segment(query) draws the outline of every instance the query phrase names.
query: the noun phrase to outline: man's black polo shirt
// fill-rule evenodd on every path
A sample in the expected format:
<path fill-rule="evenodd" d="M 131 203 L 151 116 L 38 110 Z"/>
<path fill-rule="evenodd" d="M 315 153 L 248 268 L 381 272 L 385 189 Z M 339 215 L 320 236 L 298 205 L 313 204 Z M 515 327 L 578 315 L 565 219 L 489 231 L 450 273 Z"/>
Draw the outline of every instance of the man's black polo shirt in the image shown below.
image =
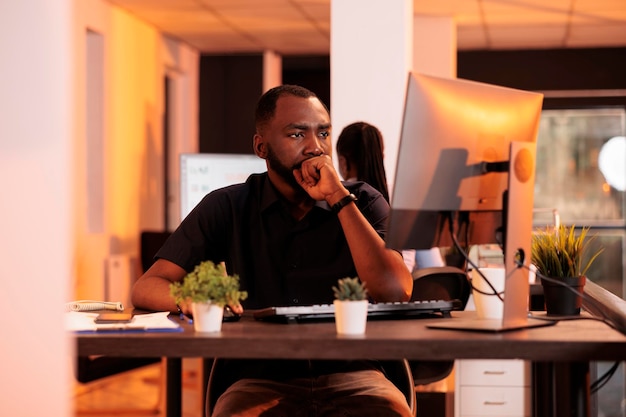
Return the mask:
<path fill-rule="evenodd" d="M 332 287 L 340 278 L 357 276 L 356 270 L 340 223 L 326 202 L 320 202 L 301 220 L 294 219 L 286 209 L 279 195 L 265 174 L 252 174 L 245 183 L 216 190 L 206 196 L 192 211 L 155 256 L 169 260 L 189 271 L 202 261 L 226 262 L 228 273 L 239 275 L 242 289 L 248 291 L 248 298 L 242 303 L 245 309 L 253 309 L 274 306 L 332 303 L 333 299 Z M 380 193 L 367 184 L 360 182 L 345 182 L 346 188 L 358 197 L 357 206 L 381 237 L 385 238 L 389 206 Z"/>

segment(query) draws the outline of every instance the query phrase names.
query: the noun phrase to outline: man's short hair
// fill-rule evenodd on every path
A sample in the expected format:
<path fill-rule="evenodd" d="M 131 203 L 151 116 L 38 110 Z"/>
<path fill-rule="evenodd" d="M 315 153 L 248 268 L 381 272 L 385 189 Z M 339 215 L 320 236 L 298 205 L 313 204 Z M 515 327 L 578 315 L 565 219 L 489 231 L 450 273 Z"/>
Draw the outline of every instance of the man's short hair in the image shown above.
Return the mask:
<path fill-rule="evenodd" d="M 273 88 L 269 90 L 261 96 L 257 103 L 255 114 L 255 126 L 257 133 L 274 117 L 275 113 L 277 100 L 282 96 L 286 95 L 290 95 L 302 98 L 309 98 L 313 97 L 318 99 L 322 104 L 328 113 L 328 108 L 319 98 L 316 94 L 306 88 L 296 85 L 285 84 Z"/>

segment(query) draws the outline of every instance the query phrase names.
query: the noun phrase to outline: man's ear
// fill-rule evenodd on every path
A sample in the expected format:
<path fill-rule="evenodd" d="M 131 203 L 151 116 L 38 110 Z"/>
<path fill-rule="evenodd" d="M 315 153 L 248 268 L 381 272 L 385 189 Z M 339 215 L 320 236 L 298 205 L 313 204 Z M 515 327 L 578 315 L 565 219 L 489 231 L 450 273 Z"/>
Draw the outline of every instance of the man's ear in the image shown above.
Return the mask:
<path fill-rule="evenodd" d="M 258 134 L 255 134 L 253 138 L 253 147 L 255 154 L 259 157 L 263 159 L 267 159 L 267 149 L 264 139 L 263 141 L 263 137 Z"/>

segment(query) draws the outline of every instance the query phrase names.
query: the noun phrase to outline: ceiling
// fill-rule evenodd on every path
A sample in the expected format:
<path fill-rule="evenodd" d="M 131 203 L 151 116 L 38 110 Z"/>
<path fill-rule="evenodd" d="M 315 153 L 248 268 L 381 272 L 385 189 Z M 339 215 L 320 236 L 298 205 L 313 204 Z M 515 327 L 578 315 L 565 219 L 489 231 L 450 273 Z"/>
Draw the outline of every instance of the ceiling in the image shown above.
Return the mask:
<path fill-rule="evenodd" d="M 239 53 L 272 50 L 283 55 L 329 54 L 330 44 L 330 0 L 109 0 L 169 35 L 189 44 L 203 53 Z M 428 16 L 453 16 L 457 24 L 457 45 L 459 50 L 470 50 L 613 47 L 626 47 L 626 0 L 414 0 L 414 14 Z"/>

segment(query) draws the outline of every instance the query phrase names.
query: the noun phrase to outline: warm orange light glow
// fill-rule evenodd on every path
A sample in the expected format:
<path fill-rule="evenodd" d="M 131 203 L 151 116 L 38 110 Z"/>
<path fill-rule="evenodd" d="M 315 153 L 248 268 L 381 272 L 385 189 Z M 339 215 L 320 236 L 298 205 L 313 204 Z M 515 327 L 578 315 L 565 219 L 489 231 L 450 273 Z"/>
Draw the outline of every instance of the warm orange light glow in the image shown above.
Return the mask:
<path fill-rule="evenodd" d="M 104 138 L 103 152 L 104 198 L 101 209 L 104 216 L 104 230 L 99 233 L 91 233 L 84 228 L 85 218 L 76 219 L 76 251 L 75 255 L 76 281 L 74 285 L 74 299 L 104 299 L 105 260 L 114 253 L 137 257 L 139 230 L 161 222 L 162 214 L 160 188 L 151 184 L 160 174 L 159 162 L 163 156 L 161 133 L 162 92 L 161 37 L 153 27 L 137 19 L 122 9 L 110 8 L 106 25 L 99 29 L 105 39 L 104 62 L 103 132 Z M 80 201 L 86 201 L 82 185 L 87 181 L 82 177 L 77 183 Z M 86 171 L 84 166 L 77 162 L 77 171 L 81 174 Z M 85 207 L 85 203 L 78 203 L 80 207 Z"/>

